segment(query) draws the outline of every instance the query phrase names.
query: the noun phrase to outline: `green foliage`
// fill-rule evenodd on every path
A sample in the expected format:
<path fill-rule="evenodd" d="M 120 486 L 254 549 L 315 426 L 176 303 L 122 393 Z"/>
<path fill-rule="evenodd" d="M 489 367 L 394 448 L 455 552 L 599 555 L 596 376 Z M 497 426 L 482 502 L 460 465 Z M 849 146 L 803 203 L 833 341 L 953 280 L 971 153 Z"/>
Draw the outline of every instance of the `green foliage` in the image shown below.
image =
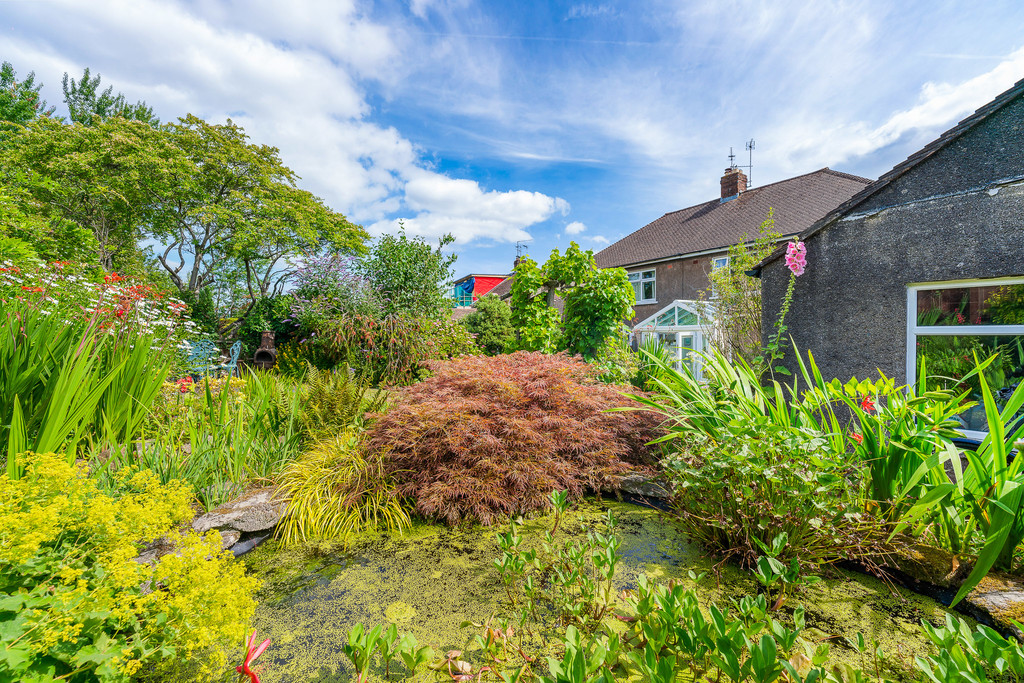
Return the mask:
<path fill-rule="evenodd" d="M 471 334 L 475 335 L 475 343 L 484 354 L 491 356 L 504 353 L 510 350 L 515 342 L 515 334 L 511 323 L 512 311 L 508 304 L 496 296 L 491 294 L 481 297 L 475 304 L 475 310 L 460 321 Z"/>
<path fill-rule="evenodd" d="M 109 86 L 97 95 L 101 80 L 100 73 L 91 78 L 89 68 L 85 68 L 81 79 L 77 82 L 65 73 L 62 82 L 64 101 L 68 108 L 71 121 L 76 124 L 92 125 L 98 120 L 102 121 L 115 117 L 138 121 L 154 127 L 159 126 L 159 119 L 154 116 L 152 108 L 147 106 L 144 101 L 138 101 L 135 105 L 129 104 L 122 93 L 113 94 L 113 87 Z"/>
<path fill-rule="evenodd" d="M 179 290 L 198 292 L 214 280 L 218 272 L 233 273 L 254 300 L 277 292 L 291 271 L 285 264 L 286 257 L 317 253 L 326 247 L 352 254 L 362 251 L 366 233 L 343 216 L 327 208 L 319 198 L 295 186 L 296 175 L 282 163 L 277 148 L 250 143 L 243 129 L 229 120 L 220 126 L 189 115 L 166 127 L 163 134 L 174 149 L 174 160 L 178 167 L 173 184 L 162 189 L 162 195 L 168 199 L 153 206 L 151 235 L 167 248 L 157 256 Z"/>
<path fill-rule="evenodd" d="M 169 368 L 169 359 L 166 353 L 151 352 L 152 339 L 129 332 L 118 335 L 101 334 L 95 320 L 69 323 L 32 306 L 0 309 L 4 324 L 0 339 L 0 423 L 9 427 L 0 433 L 0 452 L 6 457 L 8 477 L 19 478 L 22 466 L 18 454 L 23 451 L 49 452 L 66 450 L 69 461 L 74 461 L 80 440 L 104 435 L 118 439 L 130 439 L 135 435 Z"/>
<path fill-rule="evenodd" d="M 448 359 L 479 352 L 466 328 L 448 319 L 433 319 L 429 318 L 350 316 L 331 322 L 318 332 L 317 336 L 301 346 L 303 355 L 318 367 L 327 368 L 348 364 L 362 377 L 367 377 L 373 385 L 406 385 L 423 378 L 428 361 Z"/>
<path fill-rule="evenodd" d="M 453 277 L 452 267 L 457 256 L 444 254 L 443 249 L 455 241 L 451 235 L 444 235 L 434 249 L 421 237 L 408 238 L 403 227 L 398 234 L 382 234 L 372 246 L 369 253 L 360 265 L 360 272 L 380 298 L 383 316 L 396 317 L 443 319 L 449 317 L 451 304 L 446 296 Z"/>
<path fill-rule="evenodd" d="M 988 299 L 988 313 L 992 316 L 992 324 L 1005 325 L 1024 325 L 1024 284 L 1001 286 L 998 291 Z"/>
<path fill-rule="evenodd" d="M 592 363 L 600 372 L 599 379 L 605 383 L 623 385 L 627 385 L 633 382 L 639 371 L 639 357 L 631 348 L 628 341 L 629 330 L 627 326 L 621 324 L 618 333 L 609 336 L 595 354 Z"/>
<path fill-rule="evenodd" d="M 649 389 L 653 388 L 655 378 L 659 377 L 663 369 L 671 367 L 674 361 L 673 357 L 661 340 L 654 336 L 648 336 L 641 345 L 637 357 L 637 370 L 632 380 L 633 385 L 641 389 Z"/>
<path fill-rule="evenodd" d="M 617 335 L 624 320 L 631 318 L 635 295 L 625 270 L 619 268 L 597 269 L 592 251 L 584 251 L 573 241 L 563 256 L 555 249 L 542 269 L 527 257 L 517 263 L 511 294 L 512 322 L 519 336 L 518 349 L 550 352 L 565 350 L 591 361 Z M 555 294 L 565 301 L 564 316 L 551 306 Z"/>
<path fill-rule="evenodd" d="M 530 257 L 524 256 L 517 261 L 511 288 L 511 323 L 515 330 L 517 337 L 516 350 L 554 353 L 562 347 L 561 313 L 549 303 L 549 295 L 553 296 L 548 287 L 548 276 Z"/>
<path fill-rule="evenodd" d="M 500 518 L 546 507 L 548 490 L 568 490 L 573 497 L 612 484 L 610 476 L 626 469 L 627 463 L 650 464 L 653 450 L 646 444 L 657 435 L 655 416 L 638 412 L 605 412 L 627 403 L 617 388 L 599 383 L 593 366 L 558 355 L 521 352 L 492 357 L 470 357 L 426 363 L 433 376 L 396 392 L 395 404 L 368 431 L 367 454 L 381 454 L 386 471 L 394 478 L 399 494 L 412 500 L 421 515 L 454 524 L 473 518 L 489 525 Z"/>
<path fill-rule="evenodd" d="M 1008 680 L 1011 675 L 1015 681 L 1024 679 L 1024 651 L 1018 641 L 1005 638 L 986 626 L 979 625 L 972 631 L 969 625 L 962 619 L 955 620 L 947 613 L 945 624 L 939 628 L 922 620 L 922 629 L 939 651 L 934 655 L 915 657 L 915 664 L 924 675 L 920 679 L 929 683 L 959 683 L 963 681 L 973 681 L 979 683 Z"/>
<path fill-rule="evenodd" d="M 299 426 L 301 398 L 297 388 L 272 374 L 251 372 L 243 379 L 205 380 L 197 386 L 185 381 L 167 387 L 161 399 L 169 405 L 159 406 L 159 414 L 168 420 L 152 425 L 153 431 L 137 442 L 101 441 L 94 446 L 93 457 L 103 455 L 103 466 L 96 472 L 107 487 L 115 486 L 111 479 L 123 468 L 134 467 L 154 472 L 162 483 L 181 479 L 192 484 L 199 505 L 211 509 L 239 494 L 255 481 L 273 477 L 299 455 L 302 442 Z"/>
<path fill-rule="evenodd" d="M 387 392 L 372 390 L 365 379 L 356 379 L 354 371 L 344 365 L 333 370 L 323 371 L 309 364 L 304 377 L 304 384 L 300 390 L 302 410 L 299 419 L 300 429 L 305 439 L 313 441 L 322 441 L 336 437 L 352 426 L 362 426 L 363 416 L 366 412 L 374 413 L 383 409 L 387 399 Z"/>
<path fill-rule="evenodd" d="M 251 355 L 260 345 L 263 332 L 268 331 L 275 333 L 275 346 L 287 342 L 293 335 L 295 327 L 285 321 L 291 316 L 291 305 L 294 298 L 290 295 L 281 295 L 273 297 L 261 297 L 255 304 L 238 329 L 237 336 L 243 343 L 243 355 Z"/>
<path fill-rule="evenodd" d="M 53 455 L 34 455 L 26 459 L 27 476 L 16 481 L 0 475 L 0 626 L 5 634 L 0 649 L 0 679 L 9 680 L 126 681 L 143 672 L 183 681 L 185 674 L 209 681 L 227 665 L 226 649 L 242 637 L 255 606 L 252 596 L 257 584 L 229 554 L 221 551 L 219 536 L 171 536 L 178 550 L 149 565 L 134 561 L 139 545 L 160 537 L 191 516 L 189 489 L 177 482 L 163 487 L 150 473 L 121 472 L 121 493 L 113 497 L 100 492 L 84 471 Z"/>
<path fill-rule="evenodd" d="M 753 363 L 761 352 L 762 324 L 761 286 L 760 281 L 745 274 L 773 253 L 782 236 L 775 230 L 774 211 L 769 209 L 768 216 L 759 227 L 756 239 L 749 243 L 744 242 L 731 246 L 728 251 L 728 264 L 723 267 L 713 268 L 708 274 L 710 289 L 699 293 L 701 300 L 709 300 L 713 307 L 713 329 L 708 330 L 716 345 L 722 353 L 730 357 L 741 358 L 748 363 Z"/>
<path fill-rule="evenodd" d="M 765 417 L 748 422 L 729 422 L 718 439 L 692 438 L 687 453 L 668 458 L 662 463 L 674 486 L 673 508 L 684 531 L 705 547 L 752 567 L 780 535 L 788 542 L 772 557 L 785 563 L 797 560 L 802 572 L 814 571 L 821 565 L 841 560 L 867 558 L 886 549 L 881 541 L 886 537 L 885 528 L 862 511 L 860 492 L 846 480 L 851 465 L 846 458 L 830 453 L 824 439 L 812 435 L 799 435 Z"/>
<path fill-rule="evenodd" d="M 318 539 L 337 539 L 347 543 L 357 533 L 380 529 L 389 533 L 398 533 L 410 525 L 410 519 L 399 501 L 378 457 L 361 454 L 359 435 L 350 429 L 333 439 L 319 443 L 297 460 L 286 467 L 279 477 L 280 492 L 288 496 L 288 504 L 275 532 L 287 543 L 305 542 Z"/>
<path fill-rule="evenodd" d="M 219 327 L 219 321 L 210 288 L 205 288 L 197 292 L 185 290 L 180 293 L 183 302 L 187 305 L 190 319 L 194 321 L 199 331 L 211 335 L 216 335 Z"/>
<path fill-rule="evenodd" d="M 46 101 L 41 98 L 40 93 L 43 83 L 35 84 L 35 73 L 31 72 L 19 83 L 12 63 L 4 61 L 0 66 L 0 136 L 12 127 L 8 124 L 24 124 L 33 119 L 40 116 L 47 117 L 51 116 L 56 108 L 47 106 Z"/>
<path fill-rule="evenodd" d="M 32 210 L 53 225 L 69 222 L 91 233 L 99 248 L 99 264 L 108 270 L 121 269 L 139 258 L 139 240 L 153 215 L 151 210 L 175 185 L 175 176 L 181 169 L 180 159 L 167 133 L 137 121 L 115 118 L 89 126 L 68 126 L 52 118 L 42 117 L 33 120 L 9 140 L 0 164 L 0 175 L 8 179 L 13 188 L 30 194 L 34 202 Z"/>

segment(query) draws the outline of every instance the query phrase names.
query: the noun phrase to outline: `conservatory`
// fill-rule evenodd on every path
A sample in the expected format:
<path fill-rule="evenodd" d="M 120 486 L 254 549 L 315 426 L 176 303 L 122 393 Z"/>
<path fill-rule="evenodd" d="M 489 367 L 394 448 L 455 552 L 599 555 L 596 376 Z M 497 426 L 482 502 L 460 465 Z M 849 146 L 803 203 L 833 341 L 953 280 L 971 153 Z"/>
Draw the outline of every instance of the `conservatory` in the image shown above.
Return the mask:
<path fill-rule="evenodd" d="M 707 303 L 690 300 L 675 300 L 669 305 L 633 327 L 633 336 L 640 345 L 651 339 L 659 340 L 675 359 L 675 366 L 680 369 L 684 363 L 700 379 L 702 361 L 693 351 L 706 352 L 710 345 L 710 317 L 707 312 Z"/>

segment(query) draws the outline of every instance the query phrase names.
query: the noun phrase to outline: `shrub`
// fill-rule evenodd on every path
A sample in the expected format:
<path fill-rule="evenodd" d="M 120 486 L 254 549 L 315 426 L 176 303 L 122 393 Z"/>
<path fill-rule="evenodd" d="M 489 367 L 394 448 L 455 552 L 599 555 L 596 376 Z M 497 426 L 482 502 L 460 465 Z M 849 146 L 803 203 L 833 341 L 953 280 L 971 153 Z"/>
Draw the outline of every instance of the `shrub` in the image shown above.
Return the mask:
<path fill-rule="evenodd" d="M 302 347 L 304 357 L 315 356 L 311 363 L 324 369 L 348 363 L 360 375 L 368 377 L 374 385 L 404 385 L 419 380 L 424 375 L 424 363 L 431 360 L 445 359 L 478 352 L 471 337 L 464 327 L 449 320 L 387 316 L 381 319 L 365 316 L 354 316 L 332 322 Z"/>
<path fill-rule="evenodd" d="M 313 334 L 329 321 L 352 315 L 376 316 L 380 311 L 380 302 L 367 281 L 358 274 L 358 266 L 352 258 L 335 254 L 308 260 L 304 267 L 297 270 L 291 279 L 296 287 L 291 297 L 289 318 L 303 335 Z"/>
<path fill-rule="evenodd" d="M 160 485 L 150 472 L 122 473 L 124 492 L 115 497 L 101 493 L 83 471 L 52 454 L 27 457 L 27 476 L 17 481 L 0 476 L 0 622 L 4 635 L 0 650 L 0 680 L 122 681 L 140 672 L 188 671 L 204 681 L 219 673 L 228 662 L 224 650 L 243 636 L 255 607 L 252 596 L 257 584 L 229 554 L 221 551 L 219 535 L 176 537 L 179 555 L 171 554 L 150 565 L 134 561 L 140 544 L 167 534 L 173 526 L 191 517 L 189 489 L 181 484 Z"/>
<path fill-rule="evenodd" d="M 462 319 L 462 323 L 470 333 L 475 335 L 475 343 L 482 352 L 487 355 L 498 355 L 511 349 L 515 341 L 514 331 L 511 324 L 511 307 L 495 295 L 485 295 L 476 302 L 474 311 Z"/>
<path fill-rule="evenodd" d="M 622 324 L 620 334 L 610 336 L 598 350 L 592 362 L 599 371 L 599 379 L 605 383 L 625 385 L 631 383 L 639 372 L 638 355 L 631 349 L 627 340 L 628 328 Z"/>
<path fill-rule="evenodd" d="M 544 508 L 550 490 L 567 490 L 577 498 L 588 488 L 598 490 L 611 483 L 611 475 L 628 469 L 628 463 L 643 464 L 653 463 L 653 449 L 647 444 L 658 435 L 656 416 L 642 412 L 605 412 L 628 403 L 616 387 L 602 385 L 596 378 L 597 370 L 586 363 L 560 355 L 522 352 L 494 357 L 466 357 L 450 361 L 427 363 L 434 376 L 398 392 L 395 404 L 368 432 L 367 453 L 381 455 L 385 469 L 394 477 L 399 494 L 412 498 L 419 513 L 452 524 L 472 518 L 488 525 L 504 516 Z"/>
<path fill-rule="evenodd" d="M 804 438 L 765 418 L 750 421 L 731 421 L 721 439 L 694 437 L 687 452 L 664 459 L 663 464 L 674 485 L 673 508 L 684 531 L 706 548 L 753 568 L 760 557 L 768 554 L 787 565 L 795 558 L 802 571 L 814 571 L 821 565 L 844 559 L 865 559 L 884 553 L 885 526 L 862 509 L 859 481 L 846 478 L 852 470 L 849 458 L 830 453 L 824 439 L 808 435 Z M 768 550 L 782 533 L 788 542 L 781 549 Z"/>
<path fill-rule="evenodd" d="M 541 269 L 529 256 L 518 260 L 511 290 L 512 320 L 518 335 L 518 348 L 526 350 L 552 351 L 565 350 L 592 360 L 611 338 L 617 334 L 624 320 L 632 317 L 635 294 L 625 270 L 620 268 L 597 269 L 592 250 L 584 251 L 573 241 L 562 256 L 556 249 Z M 564 316 L 549 305 L 552 293 L 564 300 Z"/>
<path fill-rule="evenodd" d="M 378 296 L 383 315 L 387 317 L 405 317 L 443 319 L 450 315 L 451 304 L 447 292 L 452 280 L 452 267 L 457 257 L 453 254 L 445 254 L 443 250 L 455 240 L 449 233 L 441 237 L 435 249 L 421 237 L 408 238 L 403 227 L 398 234 L 383 234 L 376 241 L 358 267 L 359 272 Z"/>

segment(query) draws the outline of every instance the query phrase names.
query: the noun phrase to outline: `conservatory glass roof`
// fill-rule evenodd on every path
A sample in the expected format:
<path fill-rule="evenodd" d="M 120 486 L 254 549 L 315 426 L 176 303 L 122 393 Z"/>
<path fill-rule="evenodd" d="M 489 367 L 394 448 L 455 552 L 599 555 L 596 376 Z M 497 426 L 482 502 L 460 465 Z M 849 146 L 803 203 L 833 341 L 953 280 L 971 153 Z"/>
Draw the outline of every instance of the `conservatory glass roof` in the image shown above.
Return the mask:
<path fill-rule="evenodd" d="M 676 300 L 666 307 L 635 326 L 633 330 L 648 330 L 670 328 L 699 328 L 701 324 L 700 310 L 704 306 L 699 302 L 688 300 Z"/>

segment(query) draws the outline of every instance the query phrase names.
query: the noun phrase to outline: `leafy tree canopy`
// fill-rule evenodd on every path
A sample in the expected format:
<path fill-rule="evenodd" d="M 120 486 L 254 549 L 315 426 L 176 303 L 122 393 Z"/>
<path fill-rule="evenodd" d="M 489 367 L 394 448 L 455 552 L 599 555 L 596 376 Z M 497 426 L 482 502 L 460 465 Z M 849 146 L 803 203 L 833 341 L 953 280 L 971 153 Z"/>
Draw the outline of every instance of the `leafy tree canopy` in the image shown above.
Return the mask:
<path fill-rule="evenodd" d="M 631 318 L 635 295 L 625 270 L 619 268 L 597 269 L 592 250 L 584 251 L 573 241 L 563 255 L 554 249 L 542 269 L 528 257 L 518 263 L 512 285 L 512 321 L 519 335 L 519 348 L 526 350 L 556 351 L 565 350 L 592 361 L 611 338 L 619 332 L 623 321 Z M 556 295 L 564 300 L 564 316 L 551 306 Z"/>
<path fill-rule="evenodd" d="M 89 68 L 85 68 L 81 79 L 77 82 L 65 72 L 62 83 L 65 103 L 68 108 L 71 121 L 83 125 L 93 125 L 96 120 L 103 121 L 116 117 L 139 121 L 154 127 L 159 126 L 159 119 L 155 116 L 151 107 L 141 100 L 130 105 L 122 93 L 113 94 L 113 86 L 108 86 L 104 91 L 99 91 L 101 80 L 100 74 L 91 77 Z"/>
<path fill-rule="evenodd" d="M 0 176 L 12 193 L 32 196 L 34 212 L 54 227 L 71 224 L 90 234 L 99 256 L 99 264 L 105 268 L 124 270 L 141 260 L 139 242 L 155 211 L 173 192 L 173 181 L 187 163 L 167 133 L 140 122 L 116 117 L 87 126 L 67 125 L 53 118 L 36 118 L 8 140 L 0 162 Z"/>
<path fill-rule="evenodd" d="M 35 72 L 30 72 L 21 82 L 17 80 L 16 73 L 11 63 L 4 61 L 0 67 L 0 134 L 3 133 L 5 123 L 22 125 L 40 116 L 50 117 L 53 113 L 56 107 L 48 107 L 46 101 L 41 98 L 40 93 L 43 84 L 35 84 Z"/>
<path fill-rule="evenodd" d="M 442 319 L 450 315 L 451 303 L 446 293 L 453 279 L 452 267 L 457 257 L 443 253 L 444 247 L 455 241 L 449 233 L 441 237 L 435 249 L 421 237 L 408 238 L 403 225 L 398 235 L 386 234 L 380 236 L 361 265 L 362 275 L 380 296 L 383 313 L 389 315 Z"/>
<path fill-rule="evenodd" d="M 157 258 L 180 290 L 195 292 L 213 283 L 218 270 L 231 265 L 253 301 L 279 292 L 294 268 L 290 259 L 331 250 L 355 255 L 364 251 L 365 231 L 325 205 L 319 198 L 294 186 L 297 176 L 282 163 L 278 148 L 250 143 L 243 129 L 229 120 L 219 126 L 190 115 L 167 127 L 167 134 L 184 161 L 169 170 L 171 183 L 165 190 L 167 196 L 154 207 L 151 217 L 151 236 L 164 246 Z"/>

